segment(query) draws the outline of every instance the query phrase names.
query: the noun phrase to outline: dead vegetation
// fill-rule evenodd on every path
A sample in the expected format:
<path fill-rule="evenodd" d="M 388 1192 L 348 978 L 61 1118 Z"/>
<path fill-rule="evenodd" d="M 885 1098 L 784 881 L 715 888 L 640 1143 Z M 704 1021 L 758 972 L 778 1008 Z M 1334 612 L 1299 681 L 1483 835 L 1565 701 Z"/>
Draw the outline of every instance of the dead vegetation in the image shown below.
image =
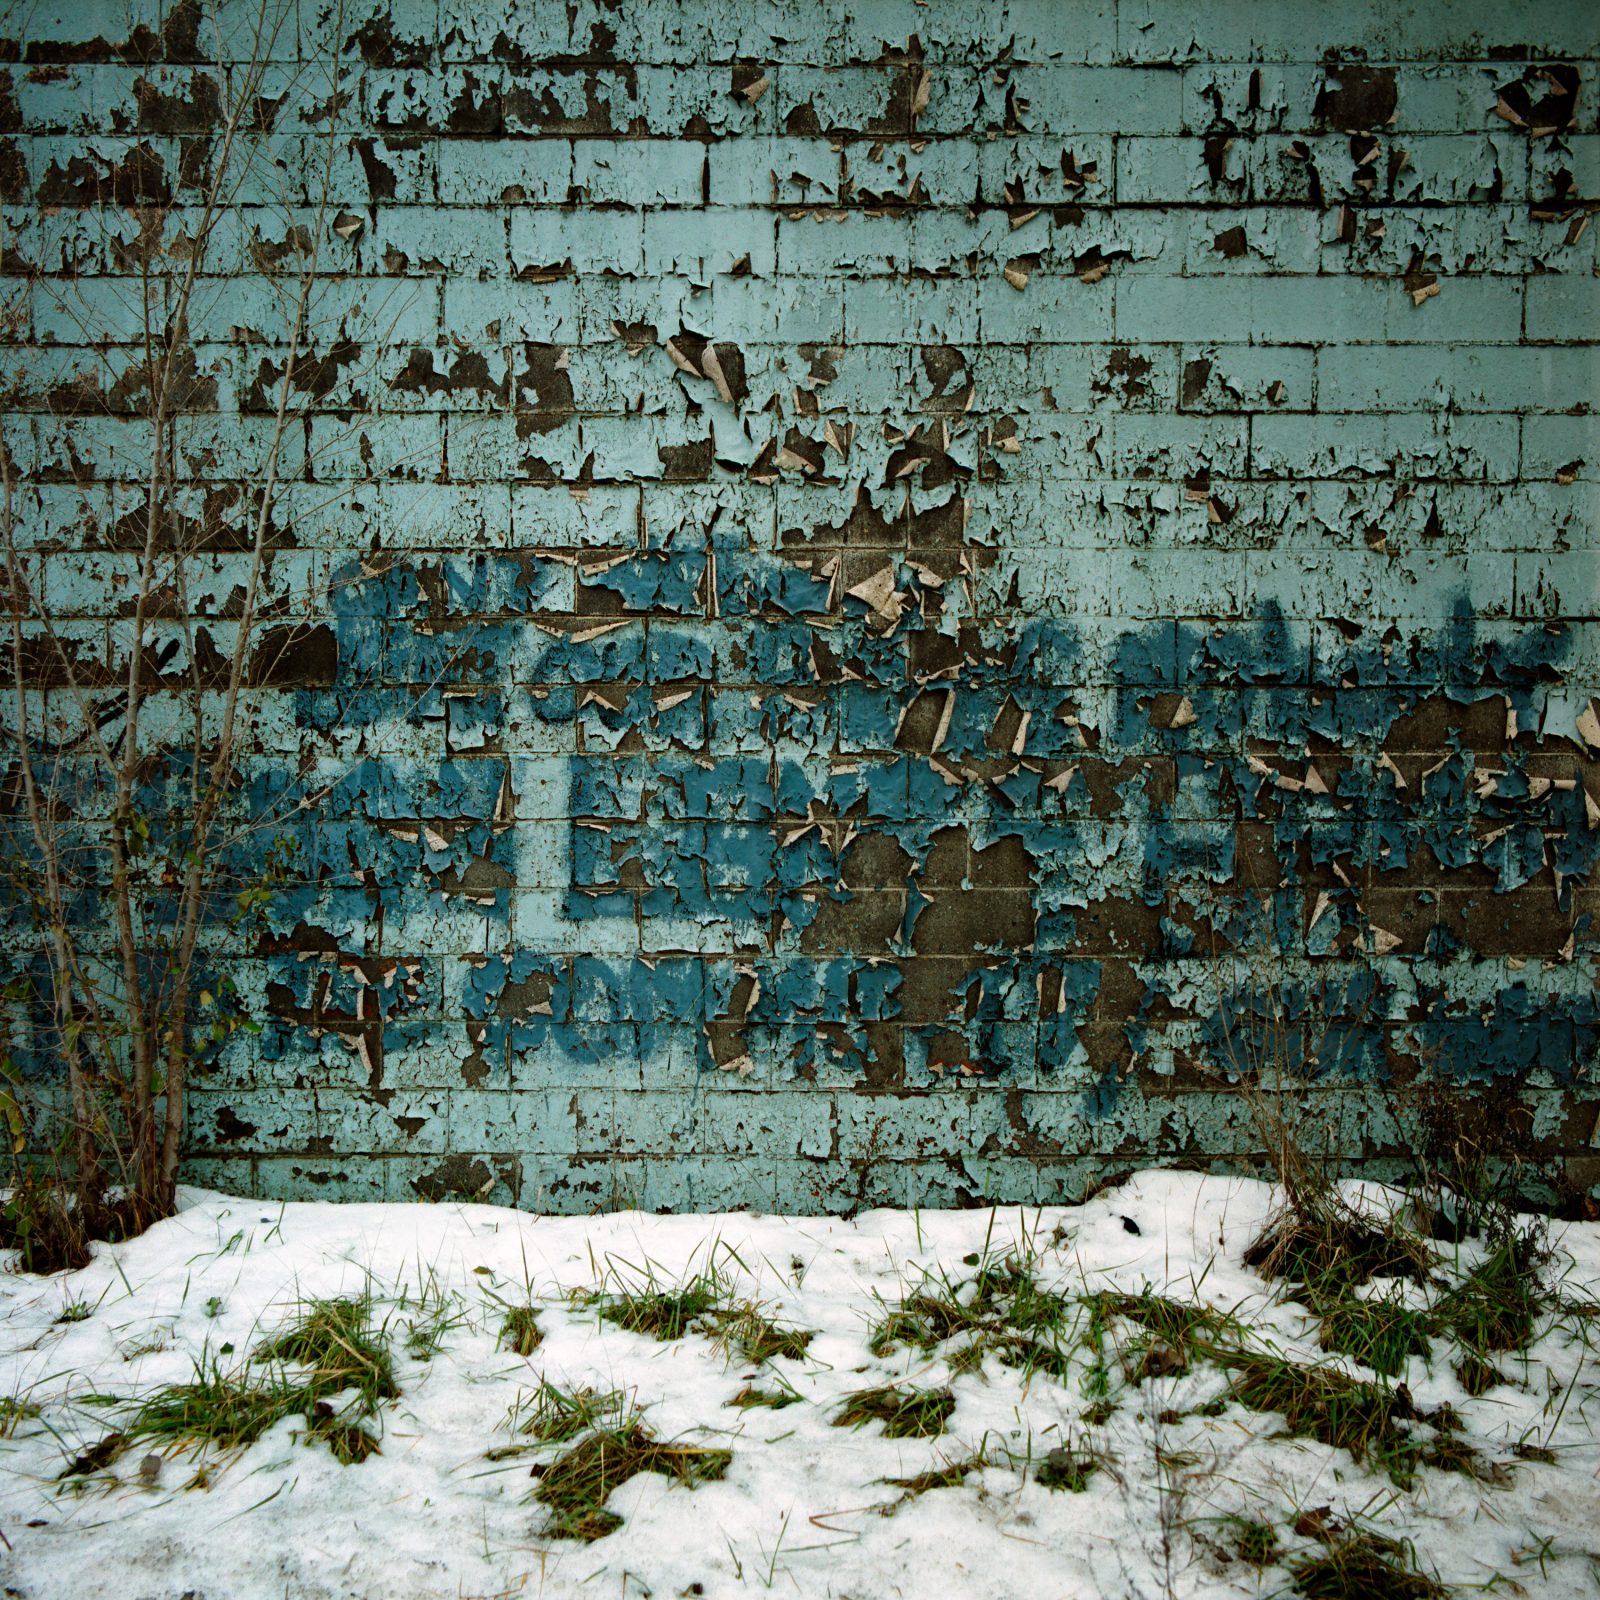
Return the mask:
<path fill-rule="evenodd" d="M 804 1360 L 815 1333 L 811 1330 L 779 1327 L 756 1303 L 745 1301 L 717 1312 L 711 1322 L 711 1339 L 729 1359 L 736 1357 L 747 1363 L 766 1364 L 776 1358 L 798 1361 Z"/>
<path fill-rule="evenodd" d="M 1301 1557 L 1290 1563 L 1294 1592 L 1307 1600 L 1448 1600 L 1449 1591 L 1438 1581 L 1417 1569 L 1413 1550 L 1401 1542 L 1364 1530 L 1333 1536 L 1322 1550 Z"/>
<path fill-rule="evenodd" d="M 522 1357 L 531 1357 L 544 1341 L 533 1306 L 519 1306 L 507 1308 L 499 1333 L 499 1345 Z"/>
<path fill-rule="evenodd" d="M 371 1328 L 371 1300 L 365 1297 L 311 1301 L 286 1331 L 263 1343 L 243 1366 L 228 1369 L 210 1352 L 199 1357 L 191 1381 L 166 1386 L 136 1403 L 119 1428 L 69 1463 L 61 1477 L 80 1477 L 104 1471 L 136 1444 L 143 1443 L 174 1453 L 195 1449 L 228 1458 L 249 1447 L 286 1417 L 304 1417 L 306 1438 L 323 1442 L 343 1465 L 356 1465 L 380 1451 L 380 1443 L 364 1424 L 379 1417 L 383 1404 L 400 1396 L 386 1340 Z M 126 1402 L 98 1394 L 89 1403 L 122 1410 Z M 189 1487 L 205 1487 L 209 1470 L 202 1465 Z"/>
<path fill-rule="evenodd" d="M 930 1465 L 880 1478 L 896 1497 L 868 1508 L 886 1516 L 935 1491 L 988 1492 L 976 1477 L 999 1462 L 1049 1494 L 1106 1494 L 1109 1483 L 1126 1488 L 1127 1432 L 1134 1419 L 1155 1431 L 1158 1474 L 1191 1473 L 1222 1432 L 1254 1442 L 1289 1436 L 1341 1454 L 1410 1497 L 1424 1472 L 1447 1473 L 1498 1493 L 1520 1463 L 1554 1459 L 1535 1439 L 1497 1459 L 1448 1403 L 1419 1408 L 1409 1387 L 1449 1359 L 1469 1395 L 1507 1380 L 1504 1361 L 1530 1348 L 1547 1313 L 1568 1307 L 1548 1285 L 1551 1252 L 1539 1227 L 1507 1221 L 1448 1250 L 1413 1229 L 1403 1207 L 1389 1220 L 1370 1219 L 1334 1197 L 1301 1218 L 1281 1209 L 1249 1252 L 1263 1283 L 1264 1319 L 1230 1285 L 1231 1311 L 1202 1290 L 1065 1287 L 1032 1240 L 991 1255 L 987 1243 L 953 1270 L 922 1268 L 898 1301 L 880 1301 L 866 1342 L 879 1363 L 903 1351 L 913 1370 L 904 1378 L 838 1390 L 810 1353 L 816 1331 L 779 1322 L 774 1307 L 738 1293 L 711 1253 L 682 1273 L 608 1265 L 597 1287 L 568 1297 L 612 1329 L 664 1344 L 698 1335 L 706 1344 L 679 1354 L 703 1362 L 708 1349 L 748 1367 L 702 1427 L 761 1437 L 762 1413 L 787 1413 L 776 1435 L 817 1406 L 833 1427 L 871 1428 L 886 1441 L 948 1440 L 958 1409 L 956 1389 L 938 1380 L 947 1372 L 997 1381 L 1005 1368 L 1023 1375 L 1022 1404 L 1035 1374 L 1082 1392 L 1084 1431 L 1041 1446 L 950 1442 Z M 244 1450 L 286 1419 L 302 1418 L 301 1436 L 352 1466 L 381 1451 L 374 1421 L 399 1392 L 385 1330 L 370 1295 L 308 1301 L 236 1371 L 215 1363 L 125 1409 L 113 1431 L 72 1459 L 63 1476 L 76 1482 L 110 1469 L 140 1443 L 169 1455 L 194 1448 L 224 1456 Z M 511 1441 L 483 1453 L 496 1470 L 530 1470 L 544 1538 L 595 1542 L 623 1525 L 612 1491 L 643 1472 L 688 1489 L 726 1476 L 732 1452 L 693 1438 L 660 1439 L 633 1395 L 544 1377 L 511 1408 Z M 1163 1548 L 1171 1555 L 1187 1532 L 1213 1559 L 1276 1572 L 1293 1593 L 1307 1597 L 1443 1597 L 1404 1543 L 1346 1519 L 1300 1518 L 1290 1536 L 1260 1516 L 1220 1517 L 1223 1533 L 1204 1536 L 1186 1521 L 1180 1497 L 1163 1488 Z M 435 1284 L 420 1297 L 396 1300 L 412 1354 L 435 1351 L 465 1302 Z M 543 1308 L 530 1289 L 527 1303 L 495 1302 L 485 1315 L 496 1346 L 529 1361 L 544 1352 Z M 1581 1339 L 1590 1327 L 1588 1307 L 1574 1304 L 1569 1319 Z M 11 1427 L 30 1414 L 20 1407 L 0 1419 Z M 191 1484 L 208 1481 L 203 1459 Z"/>
<path fill-rule="evenodd" d="M 981 1253 L 966 1263 L 979 1269 L 970 1276 L 952 1276 L 942 1270 L 926 1271 L 919 1285 L 875 1322 L 869 1337 L 869 1350 L 880 1359 L 901 1346 L 929 1352 L 948 1344 L 946 1359 L 953 1372 L 980 1371 L 988 1356 L 1028 1374 L 1038 1371 L 1065 1378 L 1070 1358 L 1064 1339 L 1074 1317 L 1071 1297 L 1042 1288 L 1030 1261 L 1015 1252 L 993 1262 Z"/>
<path fill-rule="evenodd" d="M 627 1411 L 596 1427 L 554 1460 L 531 1468 L 537 1483 L 535 1498 L 551 1510 L 545 1530 L 546 1537 L 593 1542 L 617 1530 L 624 1520 L 604 1504 L 614 1488 L 641 1472 L 657 1472 L 688 1488 L 724 1477 L 733 1457 L 730 1450 L 661 1442 L 645 1428 L 635 1412 Z"/>
<path fill-rule="evenodd" d="M 887 1385 L 856 1391 L 845 1396 L 844 1404 L 831 1420 L 836 1427 L 861 1426 L 871 1422 L 882 1422 L 885 1438 L 925 1438 L 941 1434 L 956 1405 L 955 1397 L 948 1388 L 921 1390 Z"/>

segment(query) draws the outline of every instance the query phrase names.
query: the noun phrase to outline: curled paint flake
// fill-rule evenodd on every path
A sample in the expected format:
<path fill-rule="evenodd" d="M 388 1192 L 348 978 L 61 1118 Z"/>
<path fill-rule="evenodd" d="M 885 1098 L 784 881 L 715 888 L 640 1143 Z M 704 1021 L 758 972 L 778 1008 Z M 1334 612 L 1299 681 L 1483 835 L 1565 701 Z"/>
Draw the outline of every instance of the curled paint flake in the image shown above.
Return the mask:
<path fill-rule="evenodd" d="M 891 625 L 898 620 L 903 609 L 905 597 L 895 586 L 895 571 L 892 564 L 886 564 L 862 582 L 847 591 L 850 596 L 865 602 L 878 617 Z"/>

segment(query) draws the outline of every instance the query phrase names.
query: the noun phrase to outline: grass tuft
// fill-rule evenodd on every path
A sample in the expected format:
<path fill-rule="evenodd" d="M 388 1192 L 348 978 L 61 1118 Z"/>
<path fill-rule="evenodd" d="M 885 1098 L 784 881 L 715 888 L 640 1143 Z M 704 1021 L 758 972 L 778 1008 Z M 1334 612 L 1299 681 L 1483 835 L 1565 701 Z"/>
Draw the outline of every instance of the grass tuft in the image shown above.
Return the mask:
<path fill-rule="evenodd" d="M 255 1352 L 257 1361 L 276 1361 L 312 1370 L 307 1390 L 315 1399 L 353 1388 L 360 1393 L 364 1409 L 371 1414 L 381 1401 L 400 1396 L 387 1346 L 370 1328 L 370 1301 L 364 1297 L 312 1300 L 294 1324 Z"/>
<path fill-rule="evenodd" d="M 84 1475 L 84 1461 L 92 1459 L 90 1470 L 102 1470 L 138 1440 L 179 1450 L 197 1446 L 231 1455 L 248 1447 L 286 1416 L 305 1416 L 307 1437 L 323 1440 L 342 1464 L 359 1463 L 380 1450 L 378 1442 L 358 1422 L 377 1413 L 380 1402 L 399 1396 L 387 1345 L 370 1330 L 367 1299 L 312 1300 L 296 1323 L 256 1351 L 253 1361 L 278 1364 L 266 1375 L 224 1371 L 216 1357 L 201 1354 L 190 1382 L 167 1386 L 142 1401 L 122 1429 L 73 1463 L 62 1476 Z M 354 1390 L 355 1408 L 334 1406 L 338 1396 Z M 292 1376 L 288 1368 L 308 1369 L 303 1376 Z"/>
<path fill-rule="evenodd" d="M 163 1388 L 144 1400 L 118 1433 L 112 1434 L 92 1453 L 91 1470 L 101 1471 L 136 1442 L 145 1441 L 179 1450 L 197 1446 L 234 1454 L 251 1445 L 284 1417 L 305 1413 L 309 1409 L 306 1389 L 279 1374 L 265 1382 L 243 1382 L 237 1374 L 225 1372 L 216 1358 L 202 1354 L 196 1363 L 193 1380 Z M 85 1457 L 79 1457 L 62 1476 L 82 1474 Z"/>
<path fill-rule="evenodd" d="M 690 1447 L 657 1441 L 632 1412 L 610 1426 L 593 1431 L 554 1461 L 531 1469 L 539 1484 L 534 1496 L 552 1510 L 545 1532 L 549 1537 L 593 1542 L 621 1527 L 623 1518 L 605 1508 L 605 1501 L 614 1488 L 641 1472 L 658 1472 L 689 1488 L 724 1477 L 733 1455 L 726 1449 Z"/>
<path fill-rule="evenodd" d="M 1449 1591 L 1439 1582 L 1418 1570 L 1409 1546 L 1362 1530 L 1337 1539 L 1324 1549 L 1290 1563 L 1294 1591 L 1306 1600 L 1448 1600 Z"/>
<path fill-rule="evenodd" d="M 777 1357 L 802 1361 L 815 1334 L 814 1330 L 782 1328 L 768 1318 L 760 1306 L 752 1302 L 744 1302 L 720 1311 L 714 1318 L 713 1340 L 730 1360 L 735 1354 L 746 1362 L 763 1364 Z"/>
<path fill-rule="evenodd" d="M 224 1371 L 216 1357 L 200 1356 L 192 1381 L 163 1388 L 143 1401 L 120 1432 L 102 1441 L 99 1471 L 137 1441 L 148 1441 L 180 1451 L 195 1446 L 233 1455 L 251 1445 L 284 1417 L 304 1415 L 308 1437 L 323 1440 L 342 1464 L 356 1464 L 379 1452 L 379 1442 L 359 1424 L 358 1418 L 375 1415 L 381 1401 L 399 1396 L 387 1347 L 369 1330 L 369 1305 L 364 1299 L 314 1301 L 292 1327 L 256 1351 L 255 1362 L 278 1362 L 278 1368 L 263 1378 Z M 334 1398 L 352 1389 L 357 1393 L 356 1418 L 333 1404 Z M 291 1377 L 286 1367 L 309 1368 L 304 1379 Z M 81 1472 L 81 1458 L 67 1470 L 72 1476 Z"/>
<path fill-rule="evenodd" d="M 1194 1359 L 1226 1360 L 1235 1347 L 1240 1334 L 1235 1317 L 1212 1308 L 1182 1303 L 1147 1291 L 1136 1294 L 1103 1293 L 1082 1297 L 1088 1321 L 1079 1341 L 1091 1352 L 1090 1389 L 1104 1395 L 1108 1373 L 1105 1365 L 1104 1346 L 1119 1317 L 1139 1324 L 1143 1332 L 1128 1343 L 1115 1345 L 1126 1379 L 1136 1383 L 1147 1377 L 1176 1375 L 1186 1371 Z"/>
<path fill-rule="evenodd" d="M 1536 1320 L 1545 1303 L 1540 1271 L 1546 1258 L 1541 1238 L 1535 1231 L 1506 1231 L 1495 1241 L 1487 1257 L 1458 1285 L 1441 1299 L 1441 1316 L 1464 1350 L 1484 1360 L 1491 1351 L 1523 1350 L 1532 1339 Z"/>
<path fill-rule="evenodd" d="M 328 1445 L 336 1460 L 346 1466 L 359 1464 L 372 1455 L 381 1453 L 379 1442 L 358 1423 L 338 1417 L 327 1402 L 320 1401 L 315 1404 L 310 1420 L 308 1432 Z"/>
<path fill-rule="evenodd" d="M 1292 1434 L 1346 1450 L 1358 1461 L 1384 1465 L 1401 1483 L 1409 1478 L 1406 1436 L 1394 1425 L 1394 1417 L 1410 1414 L 1405 1401 L 1382 1385 L 1363 1382 L 1327 1368 L 1305 1367 L 1270 1355 L 1240 1352 L 1229 1360 L 1235 1374 L 1228 1396 L 1249 1410 L 1282 1415 Z"/>
<path fill-rule="evenodd" d="M 22 1422 L 38 1418 L 42 1411 L 38 1405 L 15 1396 L 0 1396 L 0 1440 L 10 1439 Z"/>
<path fill-rule="evenodd" d="M 1409 1308 L 1392 1295 L 1367 1299 L 1343 1298 L 1329 1303 L 1320 1310 L 1321 1328 L 1319 1340 L 1322 1349 L 1348 1355 L 1379 1373 L 1391 1377 L 1398 1377 L 1410 1356 L 1430 1354 L 1429 1336 L 1435 1321 L 1428 1313 Z"/>
<path fill-rule="evenodd" d="M 960 1487 L 971 1473 L 984 1469 L 990 1464 L 987 1458 L 981 1451 L 960 1460 L 947 1460 L 939 1466 L 911 1476 L 886 1478 L 880 1481 L 903 1492 L 897 1499 L 878 1508 L 883 1517 L 893 1516 L 901 1507 L 935 1489 Z"/>
<path fill-rule="evenodd" d="M 979 1372 L 987 1356 L 995 1355 L 1004 1365 L 1023 1370 L 1028 1377 L 1041 1369 L 1059 1378 L 1066 1375 L 1070 1358 L 1059 1337 L 1071 1317 L 1072 1301 L 1041 1287 L 1030 1268 L 1014 1254 L 997 1262 L 968 1258 L 979 1270 L 968 1279 L 953 1279 L 941 1271 L 926 1271 L 916 1290 L 886 1312 L 869 1333 L 869 1350 L 881 1359 L 902 1345 L 929 1351 L 957 1337 L 964 1341 L 947 1356 L 955 1372 Z"/>
<path fill-rule="evenodd" d="M 430 1361 L 443 1346 L 446 1335 L 469 1320 L 465 1306 L 458 1296 L 442 1288 L 430 1268 L 429 1275 L 414 1303 L 417 1310 L 406 1321 L 405 1349 L 412 1358 L 422 1362 Z"/>
<path fill-rule="evenodd" d="M 1417 1459 L 1420 1463 L 1444 1472 L 1462 1474 L 1488 1486 L 1505 1487 L 1513 1480 L 1507 1465 L 1489 1460 L 1461 1439 L 1446 1434 L 1419 1448 Z"/>
<path fill-rule="evenodd" d="M 625 1413 L 625 1397 L 621 1391 L 599 1391 L 586 1387 L 565 1391 L 547 1380 L 542 1380 L 529 1402 L 520 1397 L 513 1409 L 511 1424 L 513 1431 L 549 1443 L 565 1443 L 592 1429 L 614 1427 Z"/>
<path fill-rule="evenodd" d="M 1321 1204 L 1289 1209 L 1273 1220 L 1244 1253 L 1244 1263 L 1270 1277 L 1313 1286 L 1360 1285 L 1374 1278 L 1401 1277 L 1424 1283 L 1432 1270 L 1434 1260 L 1425 1241 L 1397 1227 L 1378 1228 L 1330 1196 Z"/>
<path fill-rule="evenodd" d="M 594 1307 L 600 1318 L 622 1328 L 664 1342 L 677 1340 L 696 1328 L 725 1303 L 725 1283 L 719 1272 L 709 1269 L 692 1273 L 677 1282 L 662 1282 L 652 1264 L 647 1264 L 642 1276 L 631 1279 L 609 1266 L 601 1288 L 582 1294 L 583 1302 Z"/>
<path fill-rule="evenodd" d="M 1053 1447 L 1035 1469 L 1034 1478 L 1043 1488 L 1080 1494 L 1086 1490 L 1092 1477 L 1102 1465 L 1099 1459 L 1090 1453 L 1063 1446 Z"/>
<path fill-rule="evenodd" d="M 103 1471 L 117 1460 L 130 1442 L 122 1432 L 114 1431 L 79 1454 L 58 1475 L 58 1480 L 90 1476 Z"/>
<path fill-rule="evenodd" d="M 513 1305 L 506 1310 L 498 1338 L 498 1347 L 509 1349 L 522 1358 L 531 1357 L 539 1348 L 543 1341 L 543 1334 L 538 1324 L 534 1307 L 527 1305 Z"/>
<path fill-rule="evenodd" d="M 740 1409 L 763 1408 L 779 1410 L 800 1402 L 803 1397 L 791 1387 L 764 1389 L 751 1385 L 747 1385 L 726 1402 L 726 1406 Z"/>
<path fill-rule="evenodd" d="M 1458 1381 L 1469 1396 L 1476 1398 L 1508 1380 L 1491 1362 L 1469 1352 L 1456 1363 L 1453 1370 Z"/>
<path fill-rule="evenodd" d="M 1278 1558 L 1280 1548 L 1276 1530 L 1270 1523 L 1253 1519 L 1239 1518 L 1233 1521 L 1232 1549 L 1237 1559 L 1260 1569 L 1271 1564 Z"/>
<path fill-rule="evenodd" d="M 857 1391 L 846 1396 L 844 1406 L 832 1420 L 833 1427 L 858 1426 L 873 1421 L 883 1422 L 885 1436 L 890 1438 L 929 1437 L 942 1433 L 956 1403 L 952 1392 L 946 1388 L 919 1391 L 890 1385 Z"/>

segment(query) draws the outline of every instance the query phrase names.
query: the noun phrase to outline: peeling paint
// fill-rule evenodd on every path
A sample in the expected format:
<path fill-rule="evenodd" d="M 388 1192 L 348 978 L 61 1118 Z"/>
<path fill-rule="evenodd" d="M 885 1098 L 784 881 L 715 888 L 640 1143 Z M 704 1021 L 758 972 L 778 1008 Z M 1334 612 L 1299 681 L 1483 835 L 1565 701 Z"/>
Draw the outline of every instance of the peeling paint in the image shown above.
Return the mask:
<path fill-rule="evenodd" d="M 299 845 L 258 946 L 218 949 L 264 1026 L 216 1051 L 193 1099 L 190 1176 L 264 1194 L 469 1195 L 574 1211 L 604 1204 L 818 1208 L 1059 1198 L 1118 1165 L 1260 1159 L 1239 1079 L 1280 1058 L 1317 1083 L 1333 1154 L 1375 1177 L 1403 1175 L 1422 1090 L 1496 1100 L 1537 1184 L 1569 1198 L 1594 1187 L 1600 732 L 1596 557 L 1596 36 L 1578 7 L 1314 16 L 1222 1 L 1195 10 L 926 7 L 902 38 L 847 8 L 531 4 L 506 15 L 446 4 L 346 7 L 336 75 L 310 68 L 328 19 L 302 5 L 262 112 L 265 167 L 224 231 L 190 341 L 173 526 L 199 532 L 219 563 L 191 647 L 171 595 L 158 647 L 206 661 L 227 621 L 248 478 L 286 363 L 279 296 L 319 223 L 311 176 L 334 138 L 321 279 L 295 369 L 296 424 L 251 680 L 261 747 L 244 803 Z M 137 546 L 136 281 L 141 251 L 180 229 L 218 112 L 208 9 L 186 3 L 104 38 L 65 14 L 0 52 L 0 178 L 7 272 L 51 274 L 6 365 L 6 438 L 81 673 L 111 684 L 130 645 L 115 562 Z"/>

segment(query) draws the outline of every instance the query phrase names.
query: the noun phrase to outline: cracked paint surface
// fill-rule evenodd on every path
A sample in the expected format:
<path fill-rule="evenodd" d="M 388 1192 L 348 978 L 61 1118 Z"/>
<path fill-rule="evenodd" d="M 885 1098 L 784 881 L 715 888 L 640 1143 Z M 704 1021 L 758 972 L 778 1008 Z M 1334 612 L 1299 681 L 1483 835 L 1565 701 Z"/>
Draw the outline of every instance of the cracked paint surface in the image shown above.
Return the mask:
<path fill-rule="evenodd" d="M 484 1195 L 524 1205 L 802 1208 L 1060 1198 L 1112 1170 L 1164 1160 L 1242 1166 L 1261 1150 L 1239 1079 L 1288 1058 L 1329 1147 L 1355 1170 L 1403 1176 L 1428 1086 L 1493 1108 L 1548 1191 L 1573 1197 L 1600 1184 L 1594 865 L 1600 848 L 1600 668 L 1596 536 L 1600 36 L 1581 8 L 1195 6 L 534 4 L 509 17 L 449 0 L 333 8 L 302 1 L 275 47 L 264 139 L 193 321 L 174 510 L 208 545 L 195 639 L 221 638 L 241 571 L 238 480 L 258 457 L 286 356 L 276 294 L 318 221 L 315 173 L 332 170 L 286 493 L 275 509 L 247 804 L 299 847 L 258 940 L 217 948 L 264 1027 L 216 1055 L 192 1096 L 190 1178 L 271 1195 Z M 85 663 L 125 661 L 139 454 L 135 248 L 140 227 L 178 231 L 219 112 L 209 10 L 142 1 L 31 18 L 0 66 L 0 190 L 12 276 L 37 268 L 24 349 L 8 351 L 5 431 L 35 537 L 61 550 L 49 594 Z"/>

